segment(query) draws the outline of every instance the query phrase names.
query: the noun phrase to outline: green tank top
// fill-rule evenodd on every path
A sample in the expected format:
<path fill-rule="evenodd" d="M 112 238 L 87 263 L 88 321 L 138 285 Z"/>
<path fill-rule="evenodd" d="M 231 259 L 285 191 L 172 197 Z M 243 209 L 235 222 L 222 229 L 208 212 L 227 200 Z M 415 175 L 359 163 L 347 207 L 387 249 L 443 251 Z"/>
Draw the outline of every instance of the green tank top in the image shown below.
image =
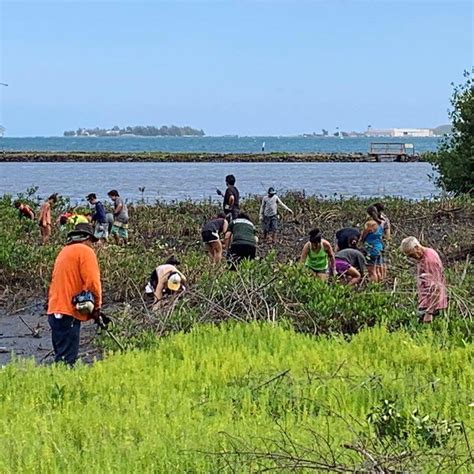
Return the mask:
<path fill-rule="evenodd" d="M 322 272 L 328 270 L 328 256 L 322 244 L 320 248 L 317 252 L 312 250 L 311 246 L 310 248 L 304 265 L 314 271 Z"/>

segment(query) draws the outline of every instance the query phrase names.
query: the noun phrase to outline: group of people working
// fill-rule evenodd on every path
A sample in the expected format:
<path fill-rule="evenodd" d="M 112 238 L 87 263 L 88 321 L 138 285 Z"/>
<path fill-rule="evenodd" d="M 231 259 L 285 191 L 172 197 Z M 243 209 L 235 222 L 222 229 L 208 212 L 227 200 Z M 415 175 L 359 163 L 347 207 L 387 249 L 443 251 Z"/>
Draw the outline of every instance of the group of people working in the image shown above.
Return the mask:
<path fill-rule="evenodd" d="M 384 260 L 384 241 L 391 239 L 390 221 L 384 213 L 383 203 L 377 203 L 367 209 L 368 217 L 362 233 L 356 228 L 343 228 L 336 233 L 336 247 L 334 251 L 330 243 L 323 238 L 320 229 L 311 229 L 308 242 L 304 245 L 300 260 L 302 264 L 313 272 L 318 278 L 327 280 L 330 274 L 335 275 L 351 285 L 359 284 L 366 269 L 371 281 L 380 282 L 386 278 L 387 266 Z M 226 178 L 227 188 L 225 194 L 218 190 L 218 194 L 224 197 L 223 212 L 205 223 L 201 232 L 202 239 L 212 262 L 217 263 L 222 260 L 225 252 L 232 265 L 244 259 L 255 259 L 258 241 L 257 229 L 247 213 L 240 211 L 239 192 L 235 185 L 235 177 L 229 174 Z M 263 232 L 263 240 L 275 243 L 279 223 L 278 210 L 279 206 L 293 215 L 292 210 L 281 201 L 274 188 L 270 187 L 267 194 L 262 200 L 259 214 Z"/>
<path fill-rule="evenodd" d="M 114 238 L 117 243 L 126 243 L 128 239 L 128 224 L 129 218 L 127 205 L 120 196 L 117 190 L 111 190 L 107 193 L 113 204 L 113 212 L 107 213 L 104 204 L 97 197 L 96 193 L 91 193 L 86 196 L 86 200 L 93 209 L 81 212 L 76 212 L 71 209 L 63 213 L 58 217 L 57 222 L 61 229 L 66 229 L 70 230 L 79 224 L 91 223 L 94 228 L 94 234 L 101 246 L 110 236 Z M 42 243 L 46 244 L 49 242 L 52 230 L 52 209 L 57 203 L 59 198 L 56 192 L 47 198 L 40 206 L 38 221 Z M 36 219 L 35 212 L 28 205 L 18 200 L 13 203 L 18 210 L 21 217 L 34 221 Z"/>
<path fill-rule="evenodd" d="M 93 247 L 104 242 L 110 233 L 119 242 L 128 240 L 128 208 L 115 189 L 107 193 L 114 205 L 113 213 L 108 216 L 103 205 L 92 192 L 86 197 L 94 212 L 80 221 L 77 215 L 64 216 L 63 225 L 71 225 L 72 229 L 68 232 L 66 244 L 57 257 L 55 262 L 48 294 L 48 318 L 51 329 L 55 360 L 73 365 L 78 358 L 80 329 L 81 322 L 92 319 L 97 321 L 101 317 L 102 295 L 99 266 Z M 384 255 L 385 242 L 391 238 L 391 227 L 382 203 L 377 203 L 367 209 L 368 218 L 361 233 L 358 228 L 346 227 L 336 232 L 334 249 L 329 241 L 324 239 L 319 229 L 312 229 L 301 253 L 300 263 L 319 279 L 326 280 L 333 274 L 339 281 L 352 285 L 360 283 L 366 270 L 370 279 L 375 282 L 383 281 L 388 271 Z M 226 177 L 226 193 L 216 190 L 223 198 L 223 212 L 202 226 L 202 238 L 212 263 L 221 262 L 225 249 L 233 270 L 242 259 L 255 259 L 258 240 L 256 227 L 247 214 L 240 209 L 240 197 L 233 174 Z M 443 265 L 437 251 L 421 245 L 415 237 L 407 237 L 402 241 L 400 249 L 404 254 L 417 263 L 417 284 L 420 322 L 430 323 L 439 312 L 447 307 L 447 297 Z M 173 256 L 163 264 L 154 269 L 144 292 L 154 298 L 153 308 L 158 308 L 164 296 L 183 291 L 186 278 L 178 268 L 181 263 Z M 283 207 L 287 212 L 294 213 L 278 197 L 274 189 L 269 187 L 267 195 L 262 200 L 260 211 L 264 239 L 274 243 L 278 229 L 278 206 Z M 53 194 L 41 205 L 39 221 L 43 243 L 47 243 L 51 232 L 51 209 L 58 200 L 57 194 Z M 15 205 L 22 216 L 34 220 L 36 215 L 28 206 L 17 201 Z"/>

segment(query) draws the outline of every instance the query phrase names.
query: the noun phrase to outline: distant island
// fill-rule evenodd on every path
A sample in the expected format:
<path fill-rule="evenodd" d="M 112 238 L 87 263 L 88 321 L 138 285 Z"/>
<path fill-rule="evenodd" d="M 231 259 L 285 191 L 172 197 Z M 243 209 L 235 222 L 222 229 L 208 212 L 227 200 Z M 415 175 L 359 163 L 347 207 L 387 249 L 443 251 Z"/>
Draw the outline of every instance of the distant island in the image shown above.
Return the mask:
<path fill-rule="evenodd" d="M 166 136 L 176 137 L 185 136 L 201 137 L 205 136 L 205 132 L 188 126 L 180 127 L 174 125 L 157 127 L 153 126 L 130 126 L 123 128 L 116 126 L 109 129 L 95 128 L 80 128 L 75 131 L 65 131 L 63 135 L 66 137 L 91 136 L 101 137 L 128 136 L 143 136 L 147 137 Z"/>

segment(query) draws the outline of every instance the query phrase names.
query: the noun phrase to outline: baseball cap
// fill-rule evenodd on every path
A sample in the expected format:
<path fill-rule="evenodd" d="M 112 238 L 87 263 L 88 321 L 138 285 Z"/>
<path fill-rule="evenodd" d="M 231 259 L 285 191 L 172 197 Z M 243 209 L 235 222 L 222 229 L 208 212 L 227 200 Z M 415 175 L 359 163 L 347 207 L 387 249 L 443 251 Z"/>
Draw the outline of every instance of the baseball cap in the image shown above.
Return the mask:
<path fill-rule="evenodd" d="M 91 224 L 87 223 L 80 223 L 75 226 L 74 230 L 70 231 L 67 236 L 67 245 L 76 242 L 82 242 L 90 239 L 95 243 L 98 239 L 95 237 L 93 228 Z"/>
<path fill-rule="evenodd" d="M 177 291 L 180 289 L 181 285 L 181 277 L 178 273 L 174 272 L 176 273 L 171 274 L 168 279 L 167 284 L 168 289 L 172 291 Z"/>

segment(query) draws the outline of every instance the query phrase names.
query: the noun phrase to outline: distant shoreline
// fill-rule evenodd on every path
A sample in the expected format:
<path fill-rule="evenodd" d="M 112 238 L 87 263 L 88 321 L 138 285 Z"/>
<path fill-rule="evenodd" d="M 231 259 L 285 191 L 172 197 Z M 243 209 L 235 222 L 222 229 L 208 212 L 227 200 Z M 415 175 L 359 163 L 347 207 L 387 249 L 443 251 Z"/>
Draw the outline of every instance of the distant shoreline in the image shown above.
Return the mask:
<path fill-rule="evenodd" d="M 181 152 L 174 153 L 168 152 L 145 152 L 135 153 L 113 152 L 51 152 L 31 151 L 27 152 L 5 151 L 0 153 L 0 163 L 13 162 L 27 162 L 40 163 L 63 162 L 173 162 L 181 163 L 186 162 L 220 163 L 245 162 L 273 162 L 277 163 L 290 162 L 314 163 L 355 162 L 375 162 L 374 158 L 365 153 L 285 153 L 281 152 L 275 153 L 203 153 L 191 152 L 187 153 Z M 418 157 L 410 159 L 409 162 L 418 162 L 425 161 L 422 154 Z"/>

